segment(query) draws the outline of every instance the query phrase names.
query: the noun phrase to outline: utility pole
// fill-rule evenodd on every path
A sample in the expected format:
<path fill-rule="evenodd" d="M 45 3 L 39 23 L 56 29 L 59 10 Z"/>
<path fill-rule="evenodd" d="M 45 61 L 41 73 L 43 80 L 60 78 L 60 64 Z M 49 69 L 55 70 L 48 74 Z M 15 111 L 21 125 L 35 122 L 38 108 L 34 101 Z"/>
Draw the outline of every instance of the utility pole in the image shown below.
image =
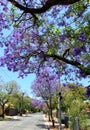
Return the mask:
<path fill-rule="evenodd" d="M 23 106 L 23 99 L 24 93 L 22 93 L 21 98 L 21 103 L 20 112 L 20 116 L 22 116 Z"/>
<path fill-rule="evenodd" d="M 58 116 L 59 126 L 59 130 L 62 130 L 61 121 L 61 97 L 62 99 L 61 94 L 61 90 L 60 81 L 60 77 L 59 77 L 58 90 Z"/>

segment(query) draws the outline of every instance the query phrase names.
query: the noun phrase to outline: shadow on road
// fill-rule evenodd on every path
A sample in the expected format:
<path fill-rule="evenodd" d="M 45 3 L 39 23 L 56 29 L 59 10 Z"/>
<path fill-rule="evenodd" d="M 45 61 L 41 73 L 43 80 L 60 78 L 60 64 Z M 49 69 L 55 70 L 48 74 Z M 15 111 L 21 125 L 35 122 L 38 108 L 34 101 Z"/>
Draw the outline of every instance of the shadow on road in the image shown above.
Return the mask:
<path fill-rule="evenodd" d="M 20 119 L 17 119 L 9 118 L 5 121 L 20 121 Z"/>
<path fill-rule="evenodd" d="M 40 128 L 45 128 L 47 127 L 43 124 L 38 124 L 36 125 Z"/>
<path fill-rule="evenodd" d="M 23 117 L 32 117 L 32 115 L 23 115 Z"/>

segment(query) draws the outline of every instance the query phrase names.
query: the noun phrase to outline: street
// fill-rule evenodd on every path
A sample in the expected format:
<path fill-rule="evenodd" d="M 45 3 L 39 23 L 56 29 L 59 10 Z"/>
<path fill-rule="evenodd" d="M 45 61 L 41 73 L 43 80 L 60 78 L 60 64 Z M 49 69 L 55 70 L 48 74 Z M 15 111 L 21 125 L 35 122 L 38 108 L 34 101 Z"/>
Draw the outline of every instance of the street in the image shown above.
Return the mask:
<path fill-rule="evenodd" d="M 47 130 L 47 127 L 46 129 L 44 118 L 42 113 L 38 113 L 34 114 L 29 114 L 26 116 L 19 117 L 21 116 L 17 117 L 13 118 L 14 119 L 10 119 L 7 121 L 0 121 L 0 130 Z"/>

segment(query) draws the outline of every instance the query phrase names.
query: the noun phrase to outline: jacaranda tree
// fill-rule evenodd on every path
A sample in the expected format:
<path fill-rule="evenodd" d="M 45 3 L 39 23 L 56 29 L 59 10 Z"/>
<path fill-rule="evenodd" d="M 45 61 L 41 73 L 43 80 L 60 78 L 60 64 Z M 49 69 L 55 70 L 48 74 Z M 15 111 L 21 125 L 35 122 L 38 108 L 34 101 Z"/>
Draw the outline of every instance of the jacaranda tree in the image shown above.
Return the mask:
<path fill-rule="evenodd" d="M 37 112 L 42 110 L 43 108 L 43 106 L 44 102 L 38 99 L 31 99 L 30 106 L 31 111 L 33 112 Z"/>
<path fill-rule="evenodd" d="M 44 68 L 41 70 L 40 71 L 38 75 L 37 76 L 37 77 L 33 83 L 32 86 L 33 93 L 38 97 L 40 97 L 47 105 L 49 112 L 49 114 L 53 124 L 54 126 L 54 121 L 52 113 L 53 107 L 52 108 L 53 104 L 53 97 L 55 97 L 56 93 L 55 93 L 57 89 L 58 84 L 57 86 L 58 79 L 56 75 L 49 66 L 48 68 Z"/>
<path fill-rule="evenodd" d="M 90 39 L 89 35 L 90 21 L 90 6 L 88 1 L 86 0 L 85 1 L 79 0 L 64 1 L 60 0 L 59 1 L 55 0 L 38 0 L 37 2 L 33 0 L 32 1 L 26 0 L 6 0 L 2 1 L 0 0 L 0 9 L 1 7 L 0 14 L 0 45 L 5 47 L 4 48 L 4 56 L 0 57 L 0 65 L 2 66 L 6 65 L 9 70 L 14 71 L 19 71 L 19 75 L 23 77 L 24 74 L 28 75 L 26 74 L 33 72 L 37 72 L 35 71 L 43 65 L 44 62 L 46 65 L 46 62 L 52 66 L 58 64 L 58 61 L 62 66 L 63 62 L 67 64 L 64 64 L 65 69 L 64 70 L 69 67 L 68 64 L 73 66 L 72 68 L 74 72 L 78 73 L 79 72 L 82 76 L 89 75 L 90 75 Z M 71 67 L 69 71 L 70 73 L 71 71 Z"/>

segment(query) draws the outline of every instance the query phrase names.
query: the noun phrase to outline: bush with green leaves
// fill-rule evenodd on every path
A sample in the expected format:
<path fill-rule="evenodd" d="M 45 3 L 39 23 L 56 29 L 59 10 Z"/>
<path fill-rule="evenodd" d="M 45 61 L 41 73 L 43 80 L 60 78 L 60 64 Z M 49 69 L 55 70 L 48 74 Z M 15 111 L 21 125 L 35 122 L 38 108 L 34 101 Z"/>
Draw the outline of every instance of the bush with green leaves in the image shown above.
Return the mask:
<path fill-rule="evenodd" d="M 86 127 L 87 125 L 87 116 L 85 112 L 84 111 L 86 107 L 86 103 L 85 105 L 84 101 L 86 98 L 85 92 L 86 90 L 84 87 L 75 85 L 74 84 L 70 84 L 69 86 L 64 89 L 64 93 L 62 94 L 63 98 L 62 103 L 62 109 L 63 111 L 63 107 L 67 115 L 71 117 L 69 123 L 70 127 L 74 125 L 75 118 L 77 117 L 79 121 L 79 124 L 81 129 Z"/>

